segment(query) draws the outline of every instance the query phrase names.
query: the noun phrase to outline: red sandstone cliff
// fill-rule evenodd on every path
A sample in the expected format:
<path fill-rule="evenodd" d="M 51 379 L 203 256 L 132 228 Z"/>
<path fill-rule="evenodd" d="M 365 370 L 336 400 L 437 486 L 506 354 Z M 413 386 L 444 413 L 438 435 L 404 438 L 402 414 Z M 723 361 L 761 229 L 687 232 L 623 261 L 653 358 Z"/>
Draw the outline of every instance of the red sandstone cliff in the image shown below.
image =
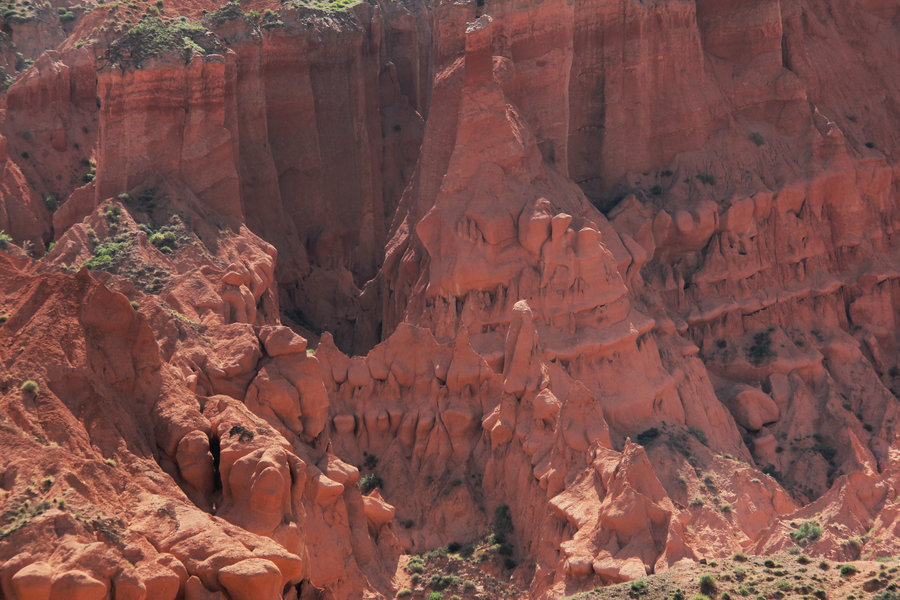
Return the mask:
<path fill-rule="evenodd" d="M 146 60 L 122 51 L 129 27 L 100 4 L 76 22 L 73 35 L 37 59 L 4 94 L 0 224 L 16 242 L 0 253 L 1 443 L 9 449 L 0 480 L 0 590 L 8 598 L 390 598 L 405 578 L 402 555 L 485 539 L 508 508 L 507 559 L 482 566 L 532 598 L 551 598 L 660 571 L 681 560 L 788 549 L 798 523 L 815 519 L 824 529 L 805 551 L 840 560 L 898 553 L 898 301 L 898 130 L 900 3 L 809 0 L 644 2 L 488 0 L 481 2 L 369 2 L 338 13 L 258 3 L 208 15 L 175 46 Z M 218 7 L 188 3 L 164 7 L 164 18 Z M 317 343 L 314 353 L 282 320 Z M 361 494 L 362 476 L 381 489 Z"/>

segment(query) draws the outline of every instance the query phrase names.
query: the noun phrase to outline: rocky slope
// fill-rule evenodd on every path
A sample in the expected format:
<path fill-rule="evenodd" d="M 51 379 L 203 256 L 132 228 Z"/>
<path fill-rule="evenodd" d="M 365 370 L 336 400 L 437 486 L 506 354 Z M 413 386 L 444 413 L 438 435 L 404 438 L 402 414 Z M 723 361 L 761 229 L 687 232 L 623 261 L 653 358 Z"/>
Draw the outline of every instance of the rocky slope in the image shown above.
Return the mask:
<path fill-rule="evenodd" d="M 312 2 L 132 2 L 80 6 L 55 24 L 30 16 L 4 16 L 5 31 L 31 60 L 3 95 L 0 189 L 0 272 L 0 434 L 6 454 L 0 479 L 0 596 L 11 598 L 376 598 L 449 589 L 462 597 L 555 598 L 734 553 L 769 555 L 802 545 L 805 553 L 837 561 L 879 558 L 900 552 L 898 488 L 900 228 L 900 1 L 544 0 Z M 424 566 L 406 555 L 438 550 Z M 472 580 L 431 572 L 439 567 L 466 573 Z"/>

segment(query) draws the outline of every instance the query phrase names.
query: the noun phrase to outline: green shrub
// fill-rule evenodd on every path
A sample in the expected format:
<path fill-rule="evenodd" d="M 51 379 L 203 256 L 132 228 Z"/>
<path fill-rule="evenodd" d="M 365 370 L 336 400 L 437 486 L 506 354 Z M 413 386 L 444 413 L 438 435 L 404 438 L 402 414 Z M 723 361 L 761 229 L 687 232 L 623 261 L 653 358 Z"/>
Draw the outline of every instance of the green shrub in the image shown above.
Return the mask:
<path fill-rule="evenodd" d="M 20 387 L 21 390 L 28 393 L 35 394 L 39 393 L 40 389 L 39 384 L 35 381 L 29 379 L 22 383 Z"/>
<path fill-rule="evenodd" d="M 455 575 L 447 575 L 433 574 L 426 585 L 435 590 L 442 590 L 459 585 L 460 581 L 459 577 Z"/>
<path fill-rule="evenodd" d="M 126 239 L 122 239 L 117 241 L 109 240 L 96 247 L 93 252 L 93 257 L 86 262 L 84 266 L 91 270 L 96 270 L 112 272 L 121 259 L 126 255 L 132 246 L 132 242 Z"/>
<path fill-rule="evenodd" d="M 696 427 L 693 426 L 688 428 L 688 433 L 697 439 L 701 443 L 705 445 L 707 444 L 707 437 L 704 431 Z"/>
<path fill-rule="evenodd" d="M 500 540 L 504 539 L 506 535 L 512 534 L 513 530 L 513 524 L 509 506 L 504 504 L 497 507 L 494 512 L 493 529 Z"/>
<path fill-rule="evenodd" d="M 161 230 L 150 235 L 149 238 L 150 243 L 162 252 L 166 254 L 172 253 L 177 248 L 177 237 L 174 231 L 169 230 L 163 231 Z"/>
<path fill-rule="evenodd" d="M 801 544 L 805 544 L 815 540 L 820 537 L 823 532 L 823 528 L 815 521 L 811 520 L 810 521 L 806 521 L 795 531 L 791 533 L 791 536 L 796 543 Z"/>
<path fill-rule="evenodd" d="M 771 338 L 768 331 L 763 331 L 754 335 L 753 344 L 748 348 L 747 353 L 748 358 L 756 365 L 760 365 L 764 361 L 769 358 L 775 356 L 775 352 L 771 348 Z"/>
<path fill-rule="evenodd" d="M 413 595 L 413 591 L 407 588 L 399 590 L 396 594 L 396 598 L 405 598 Z"/>
<path fill-rule="evenodd" d="M 806 565 L 810 563 L 812 559 L 804 555 L 802 555 L 797 558 L 797 562 L 802 565 Z"/>
<path fill-rule="evenodd" d="M 637 443 L 643 446 L 648 446 L 654 442 L 660 435 L 660 431 L 655 426 L 645 430 L 638 434 L 635 439 L 636 443 Z"/>
<path fill-rule="evenodd" d="M 638 593 L 642 593 L 647 589 L 648 585 L 643 579 L 638 579 L 633 581 L 632 580 L 630 587 L 631 591 Z"/>
<path fill-rule="evenodd" d="M 64 11 L 58 17 L 61 22 L 69 22 L 75 20 L 76 16 L 75 14 L 68 10 Z"/>
<path fill-rule="evenodd" d="M 859 570 L 853 565 L 849 564 L 845 564 L 840 567 L 840 575 L 846 577 L 850 577 L 856 574 Z"/>
<path fill-rule="evenodd" d="M 382 488 L 383 484 L 382 478 L 375 473 L 365 475 L 359 479 L 359 486 L 362 493 L 367 494 L 377 488 Z"/>
<path fill-rule="evenodd" d="M 46 208 L 51 212 L 55 212 L 59 207 L 59 203 L 53 195 L 46 195 L 43 200 Z"/>
<path fill-rule="evenodd" d="M 705 574 L 700 577 L 699 581 L 700 587 L 701 592 L 708 595 L 711 595 L 715 593 L 717 586 L 715 577 L 711 574 Z"/>
<path fill-rule="evenodd" d="M 0 249 L 7 250 L 8 246 L 13 240 L 13 238 L 3 230 L 0 228 Z"/>
<path fill-rule="evenodd" d="M 245 16 L 240 7 L 240 3 L 235 1 L 225 3 L 220 9 L 207 13 L 205 17 L 205 21 L 214 27 L 218 27 L 227 22 L 231 21 L 244 19 Z"/>
<path fill-rule="evenodd" d="M 442 600 L 443 596 L 442 592 L 434 591 L 430 592 L 427 596 L 427 600 Z"/>
<path fill-rule="evenodd" d="M 765 144 L 765 140 L 763 136 L 758 132 L 752 132 L 749 137 L 752 142 L 757 146 L 761 146 Z"/>
<path fill-rule="evenodd" d="M 121 214 L 121 209 L 118 205 L 114 204 L 109 204 L 105 207 L 104 214 L 106 219 L 109 225 L 114 226 L 118 225 Z"/>
<path fill-rule="evenodd" d="M 736 561 L 737 562 L 745 562 L 748 560 L 748 556 L 745 554 L 740 552 L 733 555 L 732 560 Z"/>
<path fill-rule="evenodd" d="M 714 175 L 707 173 L 700 173 L 696 175 L 697 179 L 706 185 L 715 185 L 716 181 L 716 177 Z"/>
<path fill-rule="evenodd" d="M 411 573 L 423 573 L 425 569 L 424 564 L 422 557 L 414 556 L 409 559 L 407 566 L 407 570 Z"/>

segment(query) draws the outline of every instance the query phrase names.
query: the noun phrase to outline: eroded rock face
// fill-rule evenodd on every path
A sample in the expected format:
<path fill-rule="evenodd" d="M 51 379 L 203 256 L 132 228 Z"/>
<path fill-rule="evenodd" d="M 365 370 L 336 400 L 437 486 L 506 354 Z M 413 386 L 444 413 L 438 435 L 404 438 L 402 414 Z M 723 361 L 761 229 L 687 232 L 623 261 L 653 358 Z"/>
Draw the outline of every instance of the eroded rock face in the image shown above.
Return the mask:
<path fill-rule="evenodd" d="M 897 253 L 897 174 L 898 12 L 891 2 L 836 3 L 823 0 L 637 2 L 488 0 L 484 3 L 367 3 L 330 15 L 288 7 L 254 21 L 240 15 L 207 17 L 206 46 L 158 56 L 141 67 L 94 62 L 117 32 L 98 7 L 79 27 L 98 26 L 95 52 L 70 44 L 46 53 L 4 96 L 0 223 L 14 238 L 0 254 L 1 445 L 8 454 L 0 472 L 0 587 L 9 598 L 205 598 L 392 597 L 399 556 L 503 533 L 515 581 L 533 598 L 551 598 L 660 571 L 682 560 L 790 548 L 796 523 L 816 519 L 824 529 L 804 550 L 836 559 L 897 552 Z M 53 215 L 47 192 L 66 200 Z"/>

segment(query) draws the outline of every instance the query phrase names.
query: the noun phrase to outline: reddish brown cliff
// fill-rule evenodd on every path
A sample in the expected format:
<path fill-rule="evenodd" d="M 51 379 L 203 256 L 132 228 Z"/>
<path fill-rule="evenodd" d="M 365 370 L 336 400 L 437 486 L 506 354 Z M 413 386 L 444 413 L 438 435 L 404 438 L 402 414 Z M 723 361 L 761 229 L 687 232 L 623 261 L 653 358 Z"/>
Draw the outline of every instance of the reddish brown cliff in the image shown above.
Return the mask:
<path fill-rule="evenodd" d="M 483 2 L 366 2 L 338 12 L 269 4 L 165 6 L 160 21 L 96 6 L 57 49 L 49 49 L 4 94 L 0 224 L 14 239 L 0 255 L 1 436 L 9 454 L 0 476 L 0 589 L 9 598 L 391 598 L 400 587 L 426 588 L 405 556 L 442 548 L 478 581 L 453 593 L 551 598 L 663 571 L 680 561 L 792 549 L 843 561 L 898 553 L 898 246 L 897 100 L 900 96 L 900 6 L 896 2 L 730 1 L 487 0 Z M 822 528 L 814 537 L 797 534 L 807 520 Z"/>

